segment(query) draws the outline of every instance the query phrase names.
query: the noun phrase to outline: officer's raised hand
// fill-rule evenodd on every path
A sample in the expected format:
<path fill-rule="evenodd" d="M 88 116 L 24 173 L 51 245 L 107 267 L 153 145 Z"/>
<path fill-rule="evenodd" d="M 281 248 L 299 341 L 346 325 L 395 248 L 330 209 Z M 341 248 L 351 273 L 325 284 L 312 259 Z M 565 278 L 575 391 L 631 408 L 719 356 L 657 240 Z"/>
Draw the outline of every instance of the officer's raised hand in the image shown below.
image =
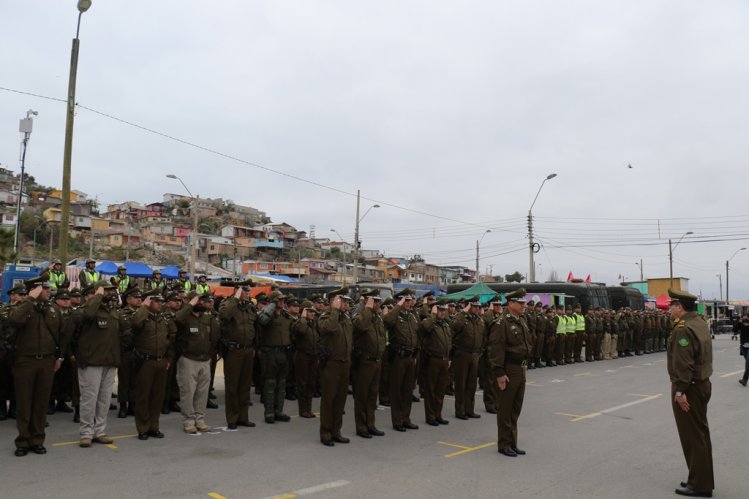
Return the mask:
<path fill-rule="evenodd" d="M 39 285 L 33 288 L 28 294 L 29 297 L 34 299 L 35 300 L 39 297 L 43 290 L 43 286 Z"/>
<path fill-rule="evenodd" d="M 104 287 L 100 286 L 96 289 L 95 294 L 96 295 L 104 295 Z"/>
<path fill-rule="evenodd" d="M 401 297 L 397 304 L 398 306 L 402 307 L 406 300 L 405 297 Z"/>
<path fill-rule="evenodd" d="M 196 306 L 199 300 L 199 296 L 196 295 L 190 300 L 189 305 L 192 307 Z"/>
<path fill-rule="evenodd" d="M 373 309 L 374 305 L 374 298 L 372 297 L 368 297 L 364 308 Z"/>
<path fill-rule="evenodd" d="M 234 297 L 239 300 L 241 299 L 242 293 L 243 291 L 241 287 L 237 287 L 237 288 L 234 294 Z"/>
<path fill-rule="evenodd" d="M 431 314 L 432 314 L 436 315 L 437 313 L 437 307 L 435 304 L 431 309 Z"/>
<path fill-rule="evenodd" d="M 151 296 L 147 296 L 142 302 L 142 305 L 146 307 L 149 307 L 152 301 L 151 298 Z"/>
<path fill-rule="evenodd" d="M 331 304 L 331 306 L 333 309 L 340 310 L 341 306 L 341 300 L 340 296 L 335 296 Z"/>

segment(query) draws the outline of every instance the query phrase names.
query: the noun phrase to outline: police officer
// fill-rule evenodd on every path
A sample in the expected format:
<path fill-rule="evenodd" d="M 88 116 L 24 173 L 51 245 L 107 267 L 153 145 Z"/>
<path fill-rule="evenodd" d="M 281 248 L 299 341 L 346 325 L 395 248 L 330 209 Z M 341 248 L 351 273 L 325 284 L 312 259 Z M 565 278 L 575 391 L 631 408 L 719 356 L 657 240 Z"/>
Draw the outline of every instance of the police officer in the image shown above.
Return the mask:
<path fill-rule="evenodd" d="M 320 377 L 322 394 L 320 405 L 320 435 L 321 443 L 326 446 L 333 446 L 337 443 L 346 444 L 351 440 L 341 435 L 342 421 L 347 395 L 347 389 L 349 381 L 353 340 L 353 325 L 348 314 L 350 307 L 350 298 L 346 295 L 348 288 L 344 287 L 332 292 L 327 296 L 332 297 L 329 310 L 322 314 L 318 321 L 318 329 L 320 337 L 320 348 L 321 356 Z"/>
<path fill-rule="evenodd" d="M 146 286 L 148 290 L 163 290 L 166 284 L 164 280 L 162 279 L 162 275 L 160 270 L 153 270 L 151 279 L 147 281 Z"/>
<path fill-rule="evenodd" d="M 131 280 L 129 276 L 126 275 L 126 266 L 120 265 L 117 270 L 117 275 L 110 278 L 110 281 L 117 287 L 120 294 L 125 293 L 129 289 Z"/>
<path fill-rule="evenodd" d="M 136 286 L 125 291 L 121 296 L 125 301 L 126 305 L 121 311 L 121 319 L 126 323 L 125 333 L 121 335 L 121 361 L 117 373 L 118 383 L 117 396 L 119 404 L 118 418 L 125 418 L 129 415 L 135 416 L 135 359 L 133 351 L 133 341 L 132 334 L 130 330 L 130 320 L 142 305 L 143 294 Z"/>
<path fill-rule="evenodd" d="M 13 362 L 14 346 L 11 341 L 15 337 L 14 328 L 9 319 L 9 315 L 12 307 L 17 306 L 27 295 L 26 287 L 22 284 L 11 288 L 8 292 L 10 302 L 0 305 L 0 421 L 4 420 L 8 418 L 15 419 L 16 415 L 16 408 L 14 390 L 13 369 Z"/>
<path fill-rule="evenodd" d="M 28 296 L 17 305 L 12 306 L 9 315 L 9 321 L 13 328 L 13 335 L 9 342 L 14 345 L 13 366 L 17 415 L 16 419 L 18 435 L 15 441 L 16 448 L 15 456 L 20 457 L 25 456 L 30 450 L 37 454 L 46 454 L 44 445 L 45 435 L 46 412 L 55 372 L 61 365 L 60 353 L 58 344 L 61 324 L 59 311 L 56 306 L 49 303 L 50 285 L 38 278 L 32 282 L 27 281 Z"/>
<path fill-rule="evenodd" d="M 72 397 L 72 384 L 73 378 L 72 374 L 76 367 L 69 360 L 68 344 L 72 336 L 71 323 L 71 312 L 70 297 L 66 290 L 62 290 L 54 295 L 55 304 L 60 311 L 61 321 L 61 326 L 58 345 L 63 360 L 60 368 L 55 374 L 53 386 L 53 390 L 47 414 L 52 416 L 55 412 L 72 413 L 75 411 L 67 405 L 65 401 Z"/>
<path fill-rule="evenodd" d="M 260 358 L 262 367 L 264 418 L 266 423 L 271 424 L 277 421 L 288 422 L 291 418 L 283 412 L 285 398 L 286 380 L 289 369 L 288 363 L 289 359 L 288 355 L 291 349 L 291 326 L 296 319 L 285 308 L 285 296 L 278 291 L 273 291 L 269 296 L 270 303 L 258 314 L 257 321 L 259 325 L 258 334 L 260 349 Z"/>
<path fill-rule="evenodd" d="M 670 305 L 670 312 L 675 322 L 668 340 L 667 357 L 668 372 L 671 383 L 672 408 L 683 451 L 689 470 L 688 480 L 675 490 L 676 494 L 695 497 L 712 497 L 714 482 L 712 450 L 707 414 L 707 406 L 711 396 L 712 352 L 712 342 L 708 325 L 696 311 L 696 296 L 686 292 L 669 289 Z"/>
<path fill-rule="evenodd" d="M 198 280 L 195 284 L 194 288 L 198 295 L 210 294 L 211 290 L 207 282 L 207 279 L 205 275 L 200 275 Z"/>
<path fill-rule="evenodd" d="M 363 438 L 372 438 L 373 435 L 381 437 L 385 433 L 377 429 L 375 423 L 375 416 L 382 364 L 386 345 L 386 337 L 385 328 L 380 308 L 381 300 L 378 290 L 363 294 L 365 298 L 364 307 L 353 319 L 353 381 L 355 405 L 354 411 L 357 435 Z"/>
<path fill-rule="evenodd" d="M 486 326 L 480 314 L 481 309 L 478 295 L 470 301 L 461 312 L 457 314 L 450 324 L 452 329 L 453 354 L 455 391 L 455 417 L 464 420 L 471 418 L 481 418 L 474 410 L 474 401 L 477 383 L 479 356 L 483 347 L 485 330 Z"/>
<path fill-rule="evenodd" d="M 169 319 L 161 312 L 164 299 L 162 295 L 157 293 L 146 297 L 143 301 L 142 305 L 129 321 L 133 335 L 134 354 L 136 361 L 136 396 L 135 421 L 139 440 L 146 440 L 150 438 L 165 438 L 159 427 L 160 412 L 165 395 L 167 373 L 174 360 L 174 340 L 176 329 L 174 321 Z"/>
<path fill-rule="evenodd" d="M 225 396 L 225 411 L 228 430 L 236 430 L 238 425 L 249 427 L 254 427 L 255 423 L 249 420 L 250 393 L 253 376 L 253 363 L 255 354 L 257 310 L 255 306 L 249 299 L 252 281 L 248 280 L 241 283 L 235 283 L 236 290 L 233 296 L 223 299 L 219 307 L 219 318 L 221 323 L 220 342 L 220 350 L 224 360 Z"/>
<path fill-rule="evenodd" d="M 55 292 L 59 289 L 68 288 L 70 283 L 65 272 L 62 268 L 62 262 L 58 259 L 54 259 L 48 270 L 48 274 L 43 273 L 44 277 L 48 278 L 49 285 L 52 291 Z"/>
<path fill-rule="evenodd" d="M 415 430 L 419 427 L 412 423 L 410 418 L 414 383 L 418 342 L 417 332 L 419 323 L 417 317 L 412 310 L 414 299 L 411 289 L 407 288 L 395 295 L 398 301 L 391 311 L 383 316 L 384 324 L 388 327 L 389 341 L 389 349 L 388 353 L 390 368 L 390 376 L 389 380 L 390 388 L 391 416 L 393 427 L 396 431 L 403 432 L 408 429 Z"/>
<path fill-rule="evenodd" d="M 533 347 L 527 325 L 522 317 L 523 310 L 525 306 L 525 289 L 521 288 L 506 295 L 507 305 L 507 313 L 500 319 L 494 321 L 491 326 L 488 340 L 489 346 L 489 363 L 497 384 L 492 386 L 497 404 L 498 452 L 513 458 L 526 453 L 517 446 L 517 423 L 523 404 L 526 380 L 526 369 Z"/>
<path fill-rule="evenodd" d="M 85 268 L 79 272 L 79 284 L 82 289 L 97 282 L 100 278 L 99 273 L 95 270 L 96 260 L 88 258 L 85 263 Z"/>
<path fill-rule="evenodd" d="M 299 415 L 303 418 L 314 418 L 315 416 L 312 410 L 312 399 L 315 392 L 318 375 L 318 343 L 319 339 L 316 322 L 317 311 L 311 301 L 303 301 L 301 318 L 292 325 L 292 336 L 294 347 L 294 368 Z"/>
<path fill-rule="evenodd" d="M 445 393 L 449 381 L 450 353 L 452 346 L 452 330 L 447 319 L 447 305 L 442 302 L 432 306 L 430 315 L 420 323 L 420 330 L 422 337 L 423 354 L 425 375 L 424 402 L 426 421 L 430 426 L 446 425 L 450 423 L 442 415 L 442 411 Z"/>

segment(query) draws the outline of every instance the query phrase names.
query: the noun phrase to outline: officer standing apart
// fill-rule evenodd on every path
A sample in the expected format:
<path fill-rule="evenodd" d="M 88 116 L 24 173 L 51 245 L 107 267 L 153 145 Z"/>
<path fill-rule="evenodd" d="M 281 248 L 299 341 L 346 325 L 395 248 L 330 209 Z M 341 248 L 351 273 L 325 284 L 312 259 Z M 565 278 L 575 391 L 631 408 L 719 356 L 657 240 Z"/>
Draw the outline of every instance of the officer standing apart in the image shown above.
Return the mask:
<path fill-rule="evenodd" d="M 35 282 L 26 299 L 10 309 L 9 321 L 15 328 L 15 334 L 11 341 L 15 346 L 13 361 L 13 371 L 17 409 L 16 419 L 18 435 L 15 441 L 16 448 L 15 456 L 20 457 L 25 456 L 30 450 L 37 454 L 45 454 L 47 449 L 43 446 L 45 435 L 46 411 L 52 388 L 54 374 L 60 367 L 58 342 L 61 324 L 59 311 L 56 306 L 49 304 L 50 288 L 47 283 Z"/>
<path fill-rule="evenodd" d="M 526 380 L 527 365 L 532 351 L 532 343 L 528 327 L 521 315 L 525 306 L 525 289 L 521 288 L 506 295 L 508 313 L 493 322 L 491 326 L 488 341 L 490 367 L 497 384 L 493 387 L 497 408 L 498 444 L 499 452 L 510 457 L 524 456 L 525 452 L 517 447 L 517 423 L 523 404 Z"/>
<path fill-rule="evenodd" d="M 326 446 L 332 446 L 336 443 L 348 444 L 349 439 L 341 435 L 342 419 L 346 401 L 349 380 L 353 339 L 353 325 L 348 313 L 350 306 L 349 298 L 344 294 L 349 290 L 345 287 L 328 294 L 333 295 L 330 310 L 322 314 L 318 322 L 318 328 L 320 339 L 320 350 L 322 358 L 320 369 L 320 378 L 322 395 L 320 405 L 320 435 L 321 443 Z"/>
<path fill-rule="evenodd" d="M 711 396 L 711 383 L 709 378 L 712 373 L 712 342 L 708 325 L 696 311 L 696 296 L 683 291 L 668 290 L 671 299 L 670 312 L 675 322 L 668 341 L 667 356 L 668 371 L 672 387 L 672 407 L 681 444 L 689 471 L 688 480 L 675 490 L 675 494 L 696 497 L 712 497 L 714 482 L 712 450 L 707 414 L 707 406 Z"/>

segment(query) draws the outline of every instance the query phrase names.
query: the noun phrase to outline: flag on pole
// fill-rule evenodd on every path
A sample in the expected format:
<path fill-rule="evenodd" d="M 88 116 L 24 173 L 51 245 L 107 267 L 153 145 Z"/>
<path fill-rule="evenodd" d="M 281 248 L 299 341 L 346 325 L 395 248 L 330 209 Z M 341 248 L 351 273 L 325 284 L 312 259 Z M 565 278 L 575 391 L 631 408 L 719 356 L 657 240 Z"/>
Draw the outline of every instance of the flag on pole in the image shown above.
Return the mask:
<path fill-rule="evenodd" d="M 590 283 L 591 281 L 591 277 L 589 273 L 585 280 L 586 283 Z"/>
<path fill-rule="evenodd" d="M 574 278 L 573 273 L 570 271 L 567 277 L 567 282 L 569 282 L 573 280 Z"/>

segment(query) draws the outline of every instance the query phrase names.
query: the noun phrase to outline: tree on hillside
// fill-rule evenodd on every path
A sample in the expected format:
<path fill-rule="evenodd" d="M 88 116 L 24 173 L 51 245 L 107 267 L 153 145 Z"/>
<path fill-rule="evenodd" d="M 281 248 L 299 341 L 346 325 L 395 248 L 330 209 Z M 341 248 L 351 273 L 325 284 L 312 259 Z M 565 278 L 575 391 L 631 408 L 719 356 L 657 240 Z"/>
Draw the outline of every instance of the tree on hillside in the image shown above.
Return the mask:
<path fill-rule="evenodd" d="M 505 277 L 505 281 L 509 283 L 515 282 L 519 283 L 523 281 L 524 279 L 524 275 L 518 271 L 514 272 L 516 273 L 510 274 L 506 274 Z"/>

